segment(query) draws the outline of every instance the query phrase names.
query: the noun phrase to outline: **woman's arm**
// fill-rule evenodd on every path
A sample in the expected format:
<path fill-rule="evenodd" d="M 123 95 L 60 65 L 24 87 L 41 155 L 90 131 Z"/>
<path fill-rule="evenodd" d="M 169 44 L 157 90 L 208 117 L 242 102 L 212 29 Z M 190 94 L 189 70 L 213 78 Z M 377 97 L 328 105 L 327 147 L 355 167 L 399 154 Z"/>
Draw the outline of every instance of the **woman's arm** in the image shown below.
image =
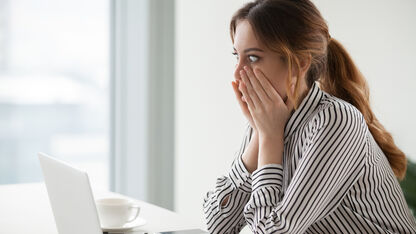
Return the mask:
<path fill-rule="evenodd" d="M 247 148 L 242 156 L 242 161 L 246 169 L 250 174 L 255 170 L 257 169 L 258 155 L 259 144 L 259 140 L 257 132 L 253 130 L 252 136 L 249 144 Z M 227 196 L 222 203 L 223 207 L 228 202 L 229 196 Z"/>
<path fill-rule="evenodd" d="M 257 169 L 258 158 L 259 142 L 258 134 L 254 129 L 252 135 L 250 142 L 250 143 L 247 149 L 244 153 L 242 157 L 242 160 L 245 166 L 250 174 L 255 170 Z"/>
<path fill-rule="evenodd" d="M 251 179 L 250 172 L 245 165 L 254 166 L 243 163 L 243 158 L 252 160 L 253 155 L 258 147 L 255 146 L 256 141 L 254 133 L 249 124 L 239 151 L 231 167 L 231 169 L 227 176 L 223 176 L 217 179 L 217 182 L 214 190 L 208 192 L 204 198 L 204 212 L 208 230 L 212 233 L 238 233 L 246 224 L 243 213 L 244 206 L 246 205 L 250 197 L 251 189 Z"/>
<path fill-rule="evenodd" d="M 268 164 L 257 169 L 252 175 L 252 193 L 249 201 L 244 210 L 245 217 L 254 233 L 304 233 L 310 225 L 324 217 L 337 208 L 339 204 L 348 191 L 363 173 L 367 152 L 367 134 L 368 130 L 361 114 L 357 110 L 335 104 L 322 112 L 323 118 L 317 120 L 320 124 L 312 127 L 311 133 L 306 141 L 302 157 L 288 187 L 283 197 L 282 191 L 283 169 L 282 164 Z"/>

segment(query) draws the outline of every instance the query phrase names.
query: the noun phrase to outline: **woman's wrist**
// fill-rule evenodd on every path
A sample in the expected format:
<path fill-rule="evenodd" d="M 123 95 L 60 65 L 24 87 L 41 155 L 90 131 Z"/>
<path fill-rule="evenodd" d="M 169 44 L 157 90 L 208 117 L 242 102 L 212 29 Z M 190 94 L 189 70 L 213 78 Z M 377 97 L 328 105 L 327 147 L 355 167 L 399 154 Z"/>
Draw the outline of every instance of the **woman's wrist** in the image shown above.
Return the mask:
<path fill-rule="evenodd" d="M 283 150 L 284 145 L 283 142 L 283 137 L 270 137 L 260 136 L 259 139 L 259 143 L 258 166 L 259 168 L 265 165 L 270 164 L 282 164 Z"/>
<path fill-rule="evenodd" d="M 251 139 L 252 139 L 258 142 L 258 135 L 259 137 L 257 130 L 253 128 L 253 131 Z"/>

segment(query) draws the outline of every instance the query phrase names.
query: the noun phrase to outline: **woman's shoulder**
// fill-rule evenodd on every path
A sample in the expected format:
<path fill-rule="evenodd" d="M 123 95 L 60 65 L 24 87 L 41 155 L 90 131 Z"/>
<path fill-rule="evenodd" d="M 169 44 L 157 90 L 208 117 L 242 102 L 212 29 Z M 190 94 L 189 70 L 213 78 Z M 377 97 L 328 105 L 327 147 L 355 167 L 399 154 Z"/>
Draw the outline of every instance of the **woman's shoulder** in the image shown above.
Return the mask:
<path fill-rule="evenodd" d="M 355 106 L 348 102 L 325 92 L 322 98 L 315 114 L 311 119 L 310 124 L 314 125 L 314 129 L 317 129 L 325 127 L 343 127 L 352 127 L 367 128 L 366 122 L 362 114 Z"/>

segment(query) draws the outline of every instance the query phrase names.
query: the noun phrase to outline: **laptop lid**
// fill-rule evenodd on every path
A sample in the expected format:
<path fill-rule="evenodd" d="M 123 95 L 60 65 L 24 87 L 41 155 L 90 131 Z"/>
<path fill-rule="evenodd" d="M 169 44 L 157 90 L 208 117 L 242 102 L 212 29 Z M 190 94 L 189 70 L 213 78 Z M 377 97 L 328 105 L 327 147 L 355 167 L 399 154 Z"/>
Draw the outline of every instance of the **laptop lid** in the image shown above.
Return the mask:
<path fill-rule="evenodd" d="M 43 153 L 38 154 L 50 202 L 59 234 L 101 234 L 103 233 L 101 228 L 89 180 L 87 173 L 72 166 L 60 160 L 51 157 Z"/>

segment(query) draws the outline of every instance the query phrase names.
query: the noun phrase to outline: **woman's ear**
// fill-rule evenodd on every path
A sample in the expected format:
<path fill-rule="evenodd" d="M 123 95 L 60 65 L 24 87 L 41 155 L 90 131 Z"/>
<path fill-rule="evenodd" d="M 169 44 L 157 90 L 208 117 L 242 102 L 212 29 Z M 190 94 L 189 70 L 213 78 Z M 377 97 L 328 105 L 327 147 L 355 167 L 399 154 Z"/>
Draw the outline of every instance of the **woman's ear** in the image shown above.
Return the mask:
<path fill-rule="evenodd" d="M 292 74 L 297 74 L 297 77 L 304 78 L 307 72 L 310 67 L 312 58 L 310 53 L 309 53 L 306 55 L 301 57 L 297 57 L 297 62 L 299 62 L 299 67 L 295 65 L 294 67 L 292 64 Z M 296 64 L 295 62 L 294 64 Z"/>
<path fill-rule="evenodd" d="M 294 94 L 296 83 L 298 78 L 297 76 L 293 76 L 290 80 L 290 90 L 292 95 Z"/>
<path fill-rule="evenodd" d="M 300 77 L 304 77 L 308 70 L 311 64 L 311 62 L 312 58 L 310 53 L 308 53 L 308 55 L 304 57 L 299 60 L 300 65 L 300 69 L 299 73 Z"/>

